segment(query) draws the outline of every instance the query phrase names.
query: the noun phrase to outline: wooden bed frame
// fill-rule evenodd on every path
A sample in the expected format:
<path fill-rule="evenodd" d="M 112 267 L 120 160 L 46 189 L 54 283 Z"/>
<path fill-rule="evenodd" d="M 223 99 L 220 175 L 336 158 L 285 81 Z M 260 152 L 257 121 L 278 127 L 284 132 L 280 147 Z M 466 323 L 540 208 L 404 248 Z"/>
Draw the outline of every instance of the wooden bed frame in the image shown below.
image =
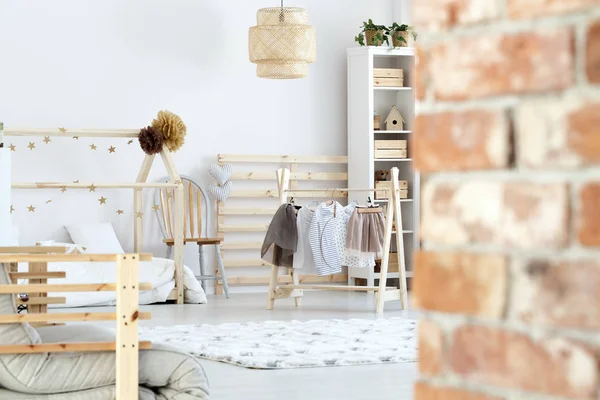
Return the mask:
<path fill-rule="evenodd" d="M 135 183 L 96 183 L 46 182 L 24 183 L 12 183 L 12 189 L 61 189 L 66 188 L 87 190 L 91 187 L 102 189 L 132 189 L 134 196 L 134 252 L 142 253 L 143 217 L 143 189 L 156 188 L 174 189 L 174 241 L 175 287 L 168 299 L 175 300 L 177 304 L 184 304 L 183 266 L 184 258 L 184 186 L 175 167 L 171 152 L 165 146 L 159 153 L 169 176 L 169 182 L 163 183 L 147 183 L 149 173 L 156 155 L 146 155 L 143 162 Z M 137 138 L 139 134 L 139 129 L 98 130 L 88 129 L 77 129 L 58 128 L 54 129 L 4 129 L 4 136 L 26 137 L 30 136 L 39 137 L 61 137 L 68 138 L 72 137 L 117 138 Z"/>
<path fill-rule="evenodd" d="M 53 343 L 30 345 L 0 345 L 0 354 L 25 354 L 55 352 L 95 352 L 116 351 L 116 396 L 118 400 L 127 400 L 138 398 L 139 365 L 139 350 L 151 349 L 151 342 L 138 340 L 138 321 L 150 319 L 152 314 L 145 312 L 139 312 L 139 290 L 152 290 L 150 283 L 139 283 L 139 261 L 152 261 L 152 254 L 64 254 L 64 247 L 0 247 L 0 264 L 9 266 L 9 271 L 13 284 L 0 286 L 0 294 L 39 293 L 28 300 L 41 299 L 38 303 L 22 302 L 31 307 L 26 314 L 0 315 L 0 324 L 29 323 L 35 326 L 46 325 L 54 325 L 65 322 L 84 321 L 100 321 L 111 320 L 116 321 L 116 342 Z M 49 292 L 93 292 L 96 291 L 116 291 L 116 312 L 80 313 L 47 313 L 47 303 L 42 302 Z M 64 276 L 65 272 L 38 272 L 46 269 L 49 262 L 117 262 L 117 282 L 109 284 L 51 284 L 35 282 Z M 16 272 L 18 262 L 29 262 L 31 271 L 20 273 Z M 19 279 L 27 279 L 29 284 L 20 285 L 15 282 Z M 44 307 L 42 310 L 34 307 Z"/>

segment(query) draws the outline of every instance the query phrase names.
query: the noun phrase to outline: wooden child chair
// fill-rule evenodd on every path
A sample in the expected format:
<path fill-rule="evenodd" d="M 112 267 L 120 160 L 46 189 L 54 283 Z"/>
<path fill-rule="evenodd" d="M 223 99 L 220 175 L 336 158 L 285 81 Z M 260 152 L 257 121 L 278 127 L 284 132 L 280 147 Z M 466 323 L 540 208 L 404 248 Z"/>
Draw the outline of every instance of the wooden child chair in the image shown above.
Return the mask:
<path fill-rule="evenodd" d="M 205 280 L 222 281 L 225 296 L 229 298 L 229 290 L 220 247 L 222 239 L 206 237 L 208 226 L 207 218 L 203 218 L 203 210 L 210 210 L 209 200 L 204 191 L 197 184 L 187 177 L 180 176 L 184 184 L 185 191 L 184 244 L 193 243 L 198 244 L 200 275 L 196 277 L 201 283 L 202 287 L 206 290 Z M 154 210 L 157 216 L 163 237 L 163 241 L 167 246 L 167 258 L 171 258 L 174 242 L 173 228 L 174 224 L 174 189 L 163 188 L 156 190 Z M 205 270 L 204 255 L 204 249 L 205 245 L 215 245 L 215 250 L 219 275 L 208 275 Z M 202 199 L 205 203 L 203 208 Z"/>

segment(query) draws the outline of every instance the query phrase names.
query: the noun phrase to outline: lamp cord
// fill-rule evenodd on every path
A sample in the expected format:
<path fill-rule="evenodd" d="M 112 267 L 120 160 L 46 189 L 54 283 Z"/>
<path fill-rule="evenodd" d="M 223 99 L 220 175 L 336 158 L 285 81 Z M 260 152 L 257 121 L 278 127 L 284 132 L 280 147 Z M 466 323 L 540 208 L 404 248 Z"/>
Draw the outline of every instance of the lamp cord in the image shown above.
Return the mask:
<path fill-rule="evenodd" d="M 280 23 L 281 23 L 285 22 L 284 7 L 284 0 L 281 0 L 281 9 L 279 19 Z"/>

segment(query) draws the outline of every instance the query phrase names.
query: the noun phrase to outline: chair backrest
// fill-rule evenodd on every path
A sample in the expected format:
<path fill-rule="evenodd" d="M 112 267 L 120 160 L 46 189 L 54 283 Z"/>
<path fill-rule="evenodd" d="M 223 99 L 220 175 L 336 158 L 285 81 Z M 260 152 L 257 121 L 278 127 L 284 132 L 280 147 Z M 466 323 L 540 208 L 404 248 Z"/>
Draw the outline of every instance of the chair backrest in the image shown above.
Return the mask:
<path fill-rule="evenodd" d="M 204 238 L 208 231 L 208 211 L 210 207 L 209 200 L 206 194 L 199 185 L 188 177 L 181 176 L 184 186 L 185 195 L 184 220 L 184 239 Z M 153 209 L 158 219 L 162 234 L 164 239 L 174 239 L 174 199 L 175 189 L 162 188 L 155 191 L 154 198 L 154 205 Z M 157 182 L 163 182 L 169 179 L 163 178 Z"/>

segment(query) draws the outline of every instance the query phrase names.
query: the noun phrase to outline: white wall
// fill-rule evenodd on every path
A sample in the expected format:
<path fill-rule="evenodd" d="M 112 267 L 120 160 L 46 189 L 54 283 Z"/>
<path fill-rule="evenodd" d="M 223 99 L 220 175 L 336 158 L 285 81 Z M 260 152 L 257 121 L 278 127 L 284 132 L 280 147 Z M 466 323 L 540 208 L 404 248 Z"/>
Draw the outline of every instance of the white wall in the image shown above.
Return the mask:
<path fill-rule="evenodd" d="M 247 54 L 247 30 L 255 21 L 256 9 L 276 5 L 279 1 L 159 0 L 107 0 L 103 1 L 57 0 L 18 1 L 0 0 L 0 120 L 8 127 L 29 127 L 138 128 L 148 124 L 159 109 L 168 109 L 180 115 L 189 127 L 186 146 L 174 156 L 180 172 L 208 185 L 207 165 L 215 161 L 217 153 L 249 153 L 342 155 L 346 153 L 346 48 L 354 45 L 353 38 L 362 20 L 369 17 L 389 24 L 395 0 L 348 1 L 344 0 L 299 0 L 292 5 L 307 8 L 318 33 L 318 62 L 312 65 L 308 79 L 291 81 L 273 81 L 257 79 Z M 129 181 L 134 180 L 143 155 L 136 142 L 131 145 L 119 140 L 55 139 L 47 145 L 35 137 L 35 150 L 27 150 L 28 139 L 8 138 L 18 147 L 13 156 L 13 181 Z M 131 193 L 114 191 L 78 192 L 15 191 L 13 221 L 20 226 L 22 244 L 50 238 L 67 239 L 63 225 L 80 221 L 109 221 L 113 223 L 125 248 L 132 249 Z M 161 249 L 158 235 L 146 236 L 147 249 Z M 193 251 L 186 255 L 186 264 L 197 265 Z M 150 179 L 164 175 L 163 168 L 155 168 Z M 108 198 L 107 205 L 101 207 L 96 199 L 102 195 Z M 106 151 L 112 144 L 118 149 L 114 155 Z M 35 214 L 26 210 L 29 204 L 36 206 Z M 126 210 L 124 216 L 117 216 L 116 209 Z M 93 143 L 99 147 L 94 153 L 88 146 Z M 155 226 L 147 226 L 146 231 L 155 231 Z"/>
<path fill-rule="evenodd" d="M 399 23 L 403 23 L 410 24 L 412 19 L 411 6 L 411 0 L 392 0 L 392 9 L 393 19 Z"/>

